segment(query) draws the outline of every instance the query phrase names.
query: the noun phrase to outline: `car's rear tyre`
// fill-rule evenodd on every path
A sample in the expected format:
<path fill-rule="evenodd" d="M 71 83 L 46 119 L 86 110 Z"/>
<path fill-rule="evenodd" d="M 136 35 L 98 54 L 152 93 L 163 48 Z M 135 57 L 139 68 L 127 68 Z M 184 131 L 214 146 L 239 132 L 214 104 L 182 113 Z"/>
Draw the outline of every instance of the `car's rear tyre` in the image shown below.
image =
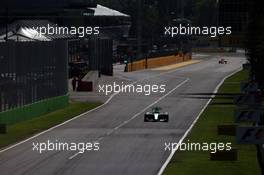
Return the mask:
<path fill-rule="evenodd" d="M 145 115 L 144 118 L 144 122 L 149 122 L 150 121 L 149 116 Z"/>

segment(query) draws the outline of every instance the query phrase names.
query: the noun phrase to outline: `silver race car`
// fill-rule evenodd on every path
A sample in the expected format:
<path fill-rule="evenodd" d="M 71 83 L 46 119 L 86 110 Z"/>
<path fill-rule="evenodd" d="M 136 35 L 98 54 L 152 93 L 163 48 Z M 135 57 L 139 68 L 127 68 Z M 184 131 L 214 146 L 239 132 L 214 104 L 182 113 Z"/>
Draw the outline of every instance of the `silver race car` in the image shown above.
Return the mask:
<path fill-rule="evenodd" d="M 152 109 L 152 112 L 149 112 L 145 113 L 144 120 L 144 122 L 168 122 L 169 120 L 169 114 L 166 112 L 161 112 L 160 113 L 161 109 L 162 108 L 156 107 Z"/>

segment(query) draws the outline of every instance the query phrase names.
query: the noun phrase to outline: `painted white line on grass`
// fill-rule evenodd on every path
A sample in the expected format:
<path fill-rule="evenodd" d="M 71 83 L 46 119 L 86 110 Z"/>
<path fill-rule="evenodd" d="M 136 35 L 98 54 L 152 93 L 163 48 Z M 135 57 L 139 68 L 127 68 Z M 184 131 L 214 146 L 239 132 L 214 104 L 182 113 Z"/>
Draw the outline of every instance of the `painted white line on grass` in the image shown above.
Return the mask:
<path fill-rule="evenodd" d="M 1 153 L 5 152 L 13 148 L 29 141 L 40 136 L 41 135 L 42 135 L 53 130 L 70 122 L 82 116 L 92 112 L 100 108 L 103 105 L 99 106 L 87 112 L 75 117 L 64 122 L 51 128 L 46 130 L 31 137 L 27 139 L 17 143 L 4 149 L 0 150 L 0 154 Z M 114 97 L 110 97 L 109 99 L 110 99 Z"/>
<path fill-rule="evenodd" d="M 212 95 L 211 97 L 206 104 L 202 109 L 196 118 L 188 129 L 183 136 L 179 141 L 177 145 L 176 149 L 172 150 L 169 156 L 166 160 L 165 162 L 160 169 L 157 175 L 162 175 L 166 168 L 169 163 L 177 150 L 178 150 L 179 146 L 184 140 L 190 132 L 194 126 L 197 122 L 200 117 L 208 106 L 212 100 L 215 96 L 216 95 Z M 240 68 L 239 69 L 235 71 L 229 75 L 223 78 L 219 84 L 218 84 L 213 93 L 217 93 L 219 89 L 226 79 L 232 76 L 243 69 Z"/>

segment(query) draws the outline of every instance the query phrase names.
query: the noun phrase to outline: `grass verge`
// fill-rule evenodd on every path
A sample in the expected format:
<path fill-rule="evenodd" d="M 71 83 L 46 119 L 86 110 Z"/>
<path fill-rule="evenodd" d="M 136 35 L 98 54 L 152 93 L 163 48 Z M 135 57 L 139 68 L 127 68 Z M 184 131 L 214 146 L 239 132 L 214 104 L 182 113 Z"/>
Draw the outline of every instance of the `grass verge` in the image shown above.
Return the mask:
<path fill-rule="evenodd" d="M 35 134 L 48 129 L 59 124 L 64 122 L 68 120 L 85 112 L 95 108 L 102 104 L 98 103 L 88 103 L 72 102 L 74 103 L 70 103 L 67 107 L 39 117 L 33 119 L 7 126 L 7 134 L 3 135 L 0 135 L 0 148 L 2 148 L 15 143 L 19 141 L 27 138 Z"/>
<path fill-rule="evenodd" d="M 222 175 L 260 175 L 261 173 L 258 163 L 257 158 L 256 147 L 253 145 L 237 145 L 235 142 L 235 137 L 229 136 L 219 136 L 217 133 L 217 125 L 222 124 L 234 124 L 234 120 L 233 113 L 235 106 L 230 104 L 220 104 L 223 102 L 231 103 L 234 101 L 231 99 L 216 99 L 215 97 L 205 111 L 201 116 L 189 135 L 185 140 L 185 144 L 189 140 L 190 143 L 212 143 L 221 142 L 226 143 L 231 142 L 233 147 L 238 149 L 238 161 L 210 161 L 210 156 L 209 152 L 199 152 L 189 151 L 183 152 L 177 151 L 163 174 L 166 175 Z M 241 71 L 226 80 L 220 88 L 218 92 L 221 93 L 240 93 L 240 81 L 246 81 L 248 76 L 248 71 Z"/>

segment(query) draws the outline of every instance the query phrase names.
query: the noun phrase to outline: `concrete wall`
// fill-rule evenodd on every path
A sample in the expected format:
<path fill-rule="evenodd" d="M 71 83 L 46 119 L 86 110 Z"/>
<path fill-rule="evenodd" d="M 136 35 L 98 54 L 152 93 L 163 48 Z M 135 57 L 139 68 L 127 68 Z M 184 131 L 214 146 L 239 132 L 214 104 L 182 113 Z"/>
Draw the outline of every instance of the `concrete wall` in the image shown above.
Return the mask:
<path fill-rule="evenodd" d="M 191 60 L 192 58 L 190 54 L 184 54 L 186 55 L 180 54 L 179 55 L 175 55 L 162 57 L 154 58 L 148 58 L 146 62 L 146 59 L 138 61 L 133 62 L 128 64 L 127 71 L 130 72 L 144 69 L 149 68 L 155 68 L 169 65 Z"/>

